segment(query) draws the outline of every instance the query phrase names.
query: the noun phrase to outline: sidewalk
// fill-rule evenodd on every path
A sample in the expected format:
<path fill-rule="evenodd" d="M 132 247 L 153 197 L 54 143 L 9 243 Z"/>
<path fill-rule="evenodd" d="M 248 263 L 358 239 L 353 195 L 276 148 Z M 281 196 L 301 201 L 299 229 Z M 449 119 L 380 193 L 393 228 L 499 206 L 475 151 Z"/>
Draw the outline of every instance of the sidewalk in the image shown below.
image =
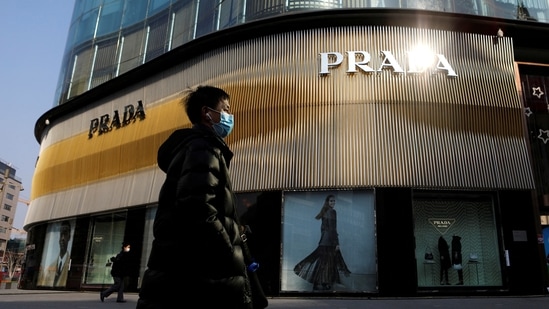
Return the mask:
<path fill-rule="evenodd" d="M 462 297 L 425 297 L 403 298 L 357 298 L 317 297 L 313 298 L 289 297 L 282 296 L 269 299 L 268 309 L 359 309 L 370 308 L 389 309 L 416 308 L 457 309 L 467 308 L 474 309 L 538 309 L 549 308 L 549 296 L 538 296 L 512 297 L 476 297 L 472 296 Z M 34 309 L 53 308 L 57 309 L 90 308 L 115 308 L 120 309 L 125 308 L 135 308 L 139 296 L 135 293 L 125 293 L 126 303 L 116 303 L 114 297 L 106 298 L 104 304 L 99 300 L 99 292 L 91 292 L 39 290 L 0 289 L 0 309 Z M 194 307 L 200 307 L 200 299 L 194 300 L 182 300 L 181 304 L 173 306 L 174 308 L 185 307 L 185 302 Z"/>
<path fill-rule="evenodd" d="M 17 288 L 18 282 L 14 281 L 15 282 L 7 281 L 0 281 L 0 292 L 1 294 L 1 290 L 8 289 L 15 289 Z"/>

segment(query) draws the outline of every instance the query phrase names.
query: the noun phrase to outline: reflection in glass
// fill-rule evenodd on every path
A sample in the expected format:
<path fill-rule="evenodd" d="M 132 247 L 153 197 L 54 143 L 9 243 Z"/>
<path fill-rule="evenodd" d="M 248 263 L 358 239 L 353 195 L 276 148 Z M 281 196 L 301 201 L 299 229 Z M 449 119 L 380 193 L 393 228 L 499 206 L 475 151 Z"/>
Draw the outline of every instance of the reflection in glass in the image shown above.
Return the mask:
<path fill-rule="evenodd" d="M 89 284 L 113 284 L 113 279 L 110 274 L 111 266 L 110 258 L 118 253 L 124 239 L 124 232 L 126 220 L 126 213 L 118 213 L 95 218 L 93 225 L 92 240 L 89 245 L 89 251 L 85 276 L 84 283 Z"/>

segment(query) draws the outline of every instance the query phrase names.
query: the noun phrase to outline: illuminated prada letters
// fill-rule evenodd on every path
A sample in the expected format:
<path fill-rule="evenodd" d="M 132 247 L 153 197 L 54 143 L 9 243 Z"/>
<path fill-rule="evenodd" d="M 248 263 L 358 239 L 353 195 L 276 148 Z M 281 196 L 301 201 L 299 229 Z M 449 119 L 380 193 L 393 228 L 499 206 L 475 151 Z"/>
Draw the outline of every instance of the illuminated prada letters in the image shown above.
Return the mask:
<path fill-rule="evenodd" d="M 88 136 L 91 139 L 96 132 L 98 136 L 99 135 L 109 132 L 114 128 L 118 128 L 123 127 L 131 123 L 135 122 L 138 117 L 141 120 L 145 119 L 145 114 L 143 106 L 142 101 L 138 101 L 137 106 L 129 105 L 125 105 L 122 121 L 120 118 L 118 110 L 115 110 L 111 119 L 108 113 L 104 115 L 99 118 L 92 119 L 90 123 L 90 127 L 89 131 Z"/>
<path fill-rule="evenodd" d="M 365 51 L 347 51 L 347 73 L 355 73 L 360 70 L 366 73 L 370 73 L 379 72 L 385 69 L 391 69 L 395 73 L 402 73 L 419 74 L 432 70 L 440 72 L 446 72 L 447 77 L 457 77 L 456 73 L 444 55 L 431 53 L 424 50 L 420 50 L 407 52 L 408 65 L 406 72 L 390 50 L 381 51 L 381 61 L 376 71 L 373 67 L 371 54 Z M 325 75 L 330 74 L 329 68 L 335 68 L 342 64 L 344 59 L 343 53 L 335 52 L 327 52 L 325 53 L 320 53 L 320 73 Z"/>

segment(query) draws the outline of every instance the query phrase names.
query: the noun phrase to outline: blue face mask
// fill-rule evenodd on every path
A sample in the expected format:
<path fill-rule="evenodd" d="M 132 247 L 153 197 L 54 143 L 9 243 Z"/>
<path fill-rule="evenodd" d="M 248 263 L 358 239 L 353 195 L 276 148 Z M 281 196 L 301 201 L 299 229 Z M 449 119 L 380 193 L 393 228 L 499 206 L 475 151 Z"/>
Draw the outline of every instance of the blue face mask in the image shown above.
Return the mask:
<path fill-rule="evenodd" d="M 222 138 L 224 138 L 228 136 L 231 132 L 234 126 L 234 116 L 223 111 L 219 112 L 210 108 L 210 110 L 211 110 L 215 112 L 220 113 L 220 122 L 218 123 L 214 123 L 213 126 L 214 131 Z"/>

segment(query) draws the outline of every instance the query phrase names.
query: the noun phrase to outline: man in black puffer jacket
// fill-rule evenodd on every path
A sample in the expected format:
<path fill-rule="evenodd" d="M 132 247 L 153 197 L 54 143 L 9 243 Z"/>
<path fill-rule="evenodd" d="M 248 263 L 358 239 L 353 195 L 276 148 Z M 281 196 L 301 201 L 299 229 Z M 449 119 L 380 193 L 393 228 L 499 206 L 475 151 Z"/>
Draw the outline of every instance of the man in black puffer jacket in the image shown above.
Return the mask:
<path fill-rule="evenodd" d="M 236 203 L 228 170 L 233 154 L 223 140 L 232 130 L 234 121 L 230 111 L 229 96 L 224 90 L 210 86 L 201 86 L 188 93 L 184 102 L 187 115 L 193 125 L 191 128 L 177 130 L 160 146 L 158 153 L 158 164 L 160 169 L 166 173 L 166 179 L 161 189 L 153 230 L 154 239 L 145 274 L 142 282 L 137 309 L 175 308 L 193 305 L 201 308 L 252 309 L 250 284 L 246 272 L 246 267 L 243 255 L 240 228 L 237 221 Z"/>

